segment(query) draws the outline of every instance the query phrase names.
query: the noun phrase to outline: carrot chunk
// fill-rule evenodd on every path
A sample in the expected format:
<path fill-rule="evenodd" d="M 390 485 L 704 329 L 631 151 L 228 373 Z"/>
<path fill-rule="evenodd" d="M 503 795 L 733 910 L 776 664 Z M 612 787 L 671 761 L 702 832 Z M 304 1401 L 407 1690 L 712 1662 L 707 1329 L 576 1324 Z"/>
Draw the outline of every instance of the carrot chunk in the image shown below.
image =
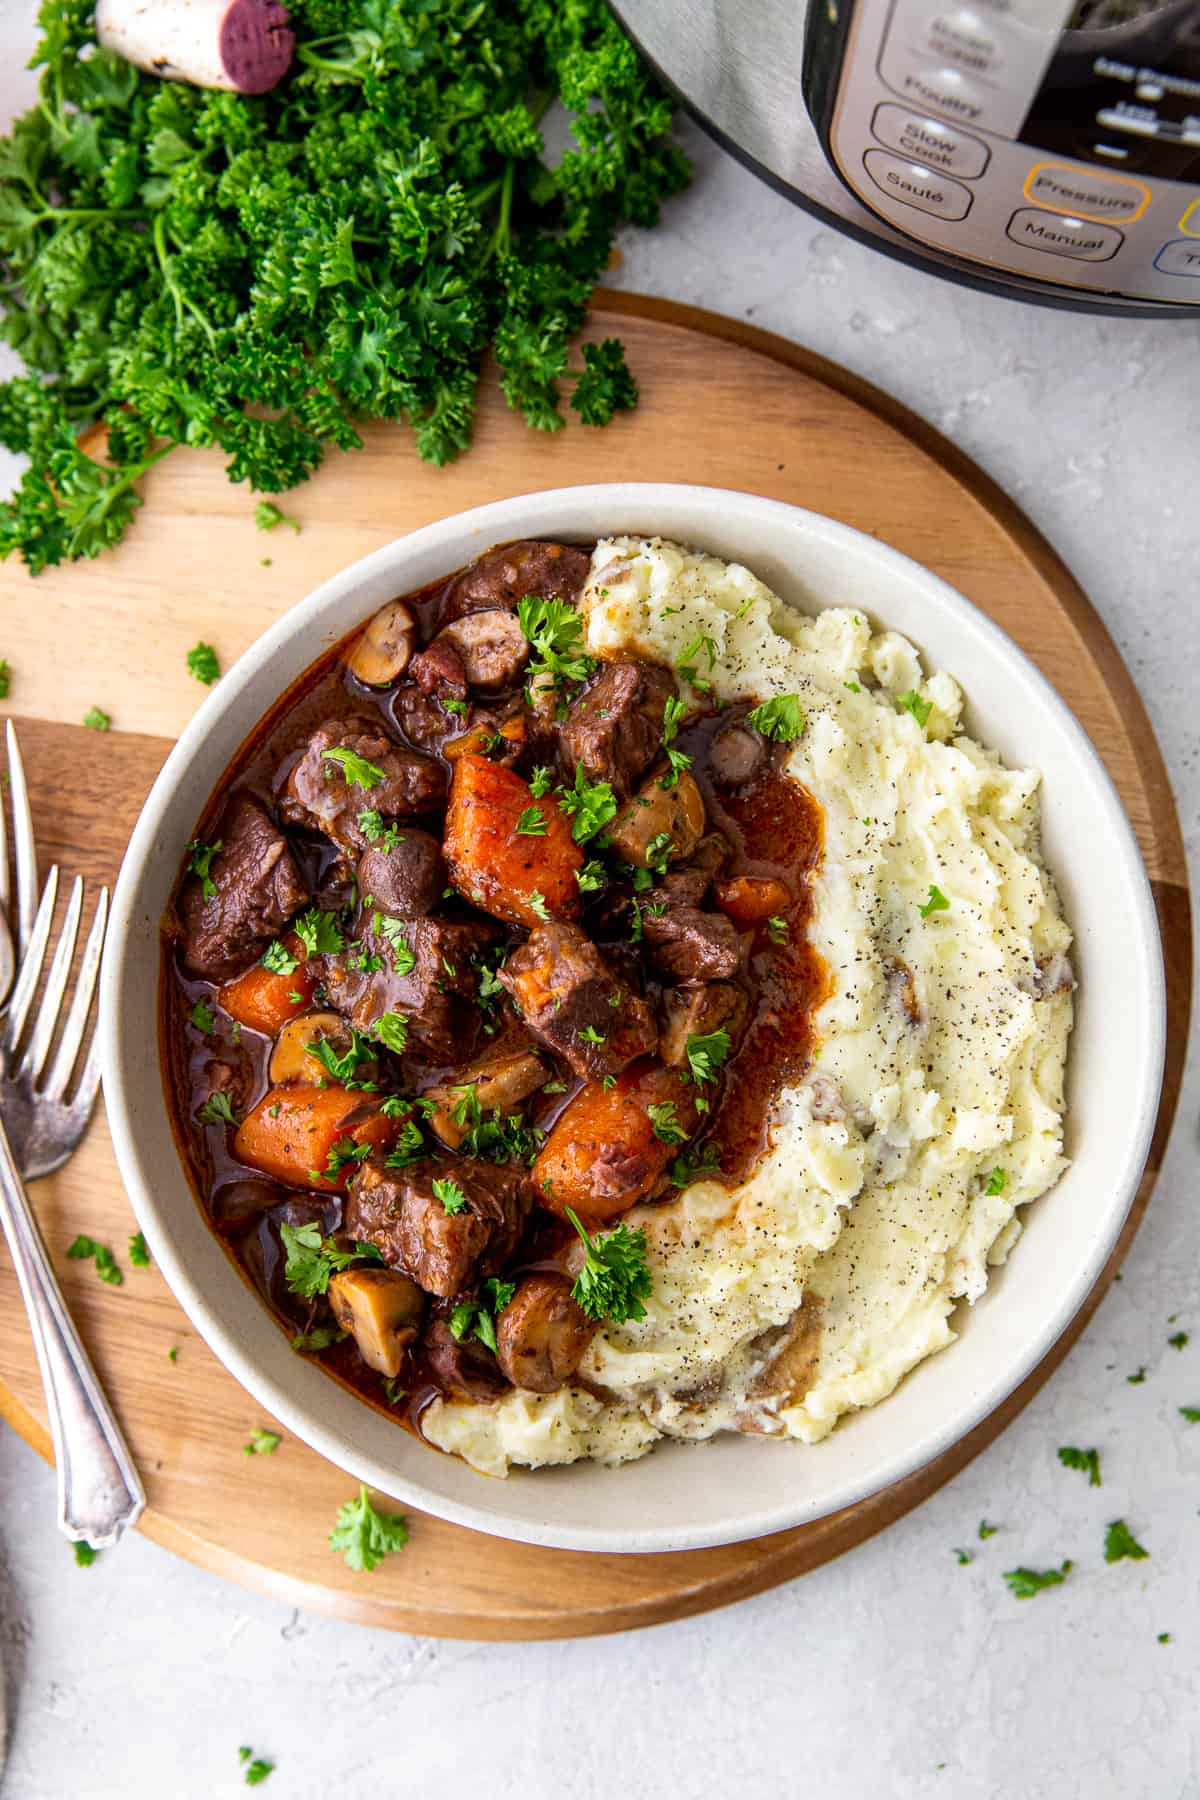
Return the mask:
<path fill-rule="evenodd" d="M 218 1003 L 227 1014 L 245 1028 L 273 1037 L 286 1022 L 310 1005 L 318 980 L 316 972 L 308 964 L 305 946 L 293 932 L 283 941 L 288 954 L 298 960 L 298 966 L 287 975 L 275 973 L 257 962 L 241 976 L 221 987 L 218 992 Z"/>
<path fill-rule="evenodd" d="M 715 885 L 715 896 L 718 906 L 740 930 L 746 930 L 763 923 L 771 917 L 785 917 L 793 904 L 792 895 L 783 883 L 773 878 L 739 876 L 726 881 L 718 881 Z"/>
<path fill-rule="evenodd" d="M 233 1149 L 238 1160 L 289 1186 L 327 1191 L 343 1190 L 362 1157 L 363 1147 L 386 1146 L 393 1142 L 405 1120 L 405 1113 L 392 1117 L 382 1112 L 379 1100 L 336 1087 L 292 1086 L 271 1089 L 238 1127 Z"/>
<path fill-rule="evenodd" d="M 626 1070 L 610 1088 L 599 1082 L 587 1083 L 563 1110 L 531 1168 L 531 1175 L 540 1205 L 563 1216 L 570 1206 L 586 1226 L 602 1225 L 620 1215 L 649 1193 L 684 1145 L 680 1136 L 691 1137 L 698 1121 L 694 1086 L 684 1082 L 676 1069 L 645 1059 Z"/>
<path fill-rule="evenodd" d="M 536 802 L 528 784 L 517 773 L 471 753 L 456 760 L 447 814 L 443 850 L 454 886 L 477 906 L 499 918 L 529 926 L 550 918 L 570 918 L 580 910 L 575 873 L 583 866 L 583 853 L 572 837 L 568 819 L 549 795 Z"/>

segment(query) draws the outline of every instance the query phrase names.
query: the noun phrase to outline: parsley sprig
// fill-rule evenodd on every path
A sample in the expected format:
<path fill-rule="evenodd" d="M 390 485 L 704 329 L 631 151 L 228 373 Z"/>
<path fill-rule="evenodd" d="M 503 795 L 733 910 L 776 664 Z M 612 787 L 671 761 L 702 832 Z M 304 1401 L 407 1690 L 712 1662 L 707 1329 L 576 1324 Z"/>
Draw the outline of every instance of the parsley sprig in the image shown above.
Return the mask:
<path fill-rule="evenodd" d="M 374 1244 L 357 1243 L 347 1249 L 338 1246 L 334 1240 L 323 1237 L 319 1225 L 314 1221 L 301 1226 L 280 1225 L 280 1234 L 285 1252 L 285 1280 L 290 1291 L 302 1299 L 312 1300 L 326 1294 L 331 1276 L 357 1262 L 382 1263 L 382 1255 Z"/>
<path fill-rule="evenodd" d="M 588 1316 L 597 1320 L 609 1318 L 619 1323 L 643 1318 L 646 1312 L 642 1302 L 653 1292 L 653 1280 L 646 1260 L 646 1237 L 643 1229 L 632 1230 L 623 1224 L 601 1236 L 591 1237 L 572 1208 L 566 1208 L 566 1215 L 585 1247 L 585 1262 L 572 1288 L 572 1296 Z"/>
<path fill-rule="evenodd" d="M 344 1504 L 339 1510 L 334 1528 L 328 1540 L 331 1549 L 342 1554 L 347 1565 L 355 1572 L 372 1572 L 387 1554 L 402 1550 L 410 1537 L 404 1515 L 381 1512 L 374 1506 L 364 1484 L 356 1498 Z"/>

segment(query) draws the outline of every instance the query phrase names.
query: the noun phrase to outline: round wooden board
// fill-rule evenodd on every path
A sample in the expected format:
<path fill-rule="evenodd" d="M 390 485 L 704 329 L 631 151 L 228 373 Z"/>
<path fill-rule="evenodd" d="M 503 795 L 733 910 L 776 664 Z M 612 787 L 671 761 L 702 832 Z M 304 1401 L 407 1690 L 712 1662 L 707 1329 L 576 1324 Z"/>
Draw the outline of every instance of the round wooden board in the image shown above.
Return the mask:
<path fill-rule="evenodd" d="M 291 1603 L 409 1632 L 496 1639 L 566 1637 L 656 1623 L 749 1595 L 821 1564 L 903 1515 L 969 1461 L 1028 1401 L 1077 1338 L 1124 1254 L 1145 1208 L 1176 1103 L 1187 1033 L 1192 952 L 1183 841 L 1162 761 L 1133 683 L 1095 613 L 1053 552 L 1013 504 L 947 441 L 878 391 L 791 344 L 728 320 L 636 296 L 599 295 L 589 335 L 621 334 L 642 388 L 640 409 L 600 433 L 572 422 L 557 436 L 535 436 L 505 409 L 492 370 L 485 375 L 474 450 L 452 469 L 424 467 L 400 430 L 372 430 L 360 455 L 336 457 L 288 503 L 304 529 L 258 533 L 247 493 L 225 481 L 218 455 L 179 452 L 151 475 L 147 510 L 120 551 L 31 581 L 15 564 L 0 569 L 1 650 L 15 670 L 11 698 L 31 778 L 42 859 L 110 881 L 151 779 L 201 696 L 183 660 L 197 638 L 215 642 L 225 666 L 293 602 L 338 569 L 403 532 L 451 512 L 512 493 L 605 479 L 678 480 L 744 489 L 811 507 L 876 535 L 936 570 L 1006 628 L 1064 695 L 1105 759 L 1141 841 L 1162 921 L 1170 994 L 1167 1076 L 1153 1150 L 1127 1229 L 1087 1305 L 1038 1370 L 1007 1403 L 949 1453 L 901 1484 L 831 1518 L 764 1540 L 694 1553 L 623 1558 L 535 1550 L 416 1516 L 408 1549 L 369 1576 L 350 1573 L 324 1542 L 352 1481 L 294 1440 L 267 1458 L 241 1454 L 252 1427 L 270 1423 L 192 1330 L 157 1272 L 128 1269 L 122 1289 L 101 1285 L 88 1265 L 64 1260 L 66 1245 L 82 1230 L 122 1250 L 134 1223 L 100 1115 L 76 1158 L 32 1195 L 73 1312 L 124 1422 L 150 1498 L 142 1530 L 197 1563 Z M 0 1303 L 7 1326 L 0 1411 L 44 1455 L 51 1453 L 41 1389 L 12 1271 L 0 1248 Z M 77 724 L 93 703 L 113 714 L 114 731 L 100 739 Z"/>

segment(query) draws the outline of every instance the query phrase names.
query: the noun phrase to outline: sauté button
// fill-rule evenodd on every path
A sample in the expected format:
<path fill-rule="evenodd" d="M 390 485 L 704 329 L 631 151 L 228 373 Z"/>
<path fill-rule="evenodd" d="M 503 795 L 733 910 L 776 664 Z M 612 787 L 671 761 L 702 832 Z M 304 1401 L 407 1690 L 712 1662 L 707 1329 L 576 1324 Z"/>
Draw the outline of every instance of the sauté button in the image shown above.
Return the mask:
<path fill-rule="evenodd" d="M 864 165 L 873 182 L 884 193 L 904 204 L 934 215 L 953 220 L 961 220 L 969 212 L 973 197 L 968 189 L 960 183 L 938 173 L 924 164 L 900 158 L 880 150 L 870 150 L 864 154 Z"/>
<path fill-rule="evenodd" d="M 990 158 L 990 150 L 983 141 L 950 125 L 894 103 L 886 102 L 877 106 L 872 123 L 872 134 L 882 143 L 917 162 L 972 180 L 982 174 Z"/>
<path fill-rule="evenodd" d="M 1070 216 L 1061 216 L 1036 208 L 1022 208 L 1014 213 L 1007 226 L 1007 236 L 1017 244 L 1043 252 L 1090 262 L 1103 262 L 1111 259 L 1124 241 L 1124 234 L 1114 228 Z"/>
<path fill-rule="evenodd" d="M 1149 202 L 1150 192 L 1144 184 L 1127 177 L 1103 175 L 1067 164 L 1041 163 L 1031 169 L 1025 183 L 1024 194 L 1036 204 L 1069 216 L 1093 220 L 1133 220 L 1141 216 Z"/>

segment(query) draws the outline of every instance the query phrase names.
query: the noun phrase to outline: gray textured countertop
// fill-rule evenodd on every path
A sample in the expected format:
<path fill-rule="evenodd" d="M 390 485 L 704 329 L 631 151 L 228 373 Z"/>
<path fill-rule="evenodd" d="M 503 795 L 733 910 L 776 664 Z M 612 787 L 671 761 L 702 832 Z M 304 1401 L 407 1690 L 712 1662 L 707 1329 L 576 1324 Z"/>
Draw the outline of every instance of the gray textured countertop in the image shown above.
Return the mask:
<path fill-rule="evenodd" d="M 201 1573 L 137 1537 L 83 1572 L 53 1528 L 53 1475 L 0 1426 L 0 1641 L 12 1728 L 4 1800 L 159 1796 L 187 1800 L 242 1792 L 236 1746 L 249 1743 L 279 1766 L 264 1790 L 274 1800 L 314 1800 L 330 1791 L 426 1796 L 442 1788 L 538 1800 L 566 1791 L 579 1800 L 645 1784 L 678 1800 L 730 1791 L 748 1800 L 812 1790 L 827 1800 L 928 1795 L 962 1800 L 1200 1795 L 1195 1703 L 1200 1666 L 1200 1427 L 1185 1427 L 1176 1407 L 1200 1404 L 1200 1214 L 1197 1210 L 1199 1072 L 1194 1055 L 1173 1141 L 1153 1205 L 1124 1271 L 1079 1345 L 1028 1411 L 958 1479 L 882 1537 L 791 1586 L 716 1614 L 634 1636 L 555 1645 L 495 1646 L 401 1638 L 290 1611 Z M 628 239 L 620 283 L 746 317 L 806 344 L 892 391 L 951 436 L 1022 503 L 1087 588 L 1136 676 L 1161 739 L 1193 853 L 1200 825 L 1200 603 L 1197 596 L 1197 442 L 1200 330 L 1192 324 L 1068 316 L 960 290 L 894 264 L 810 221 L 690 131 L 698 178 L 658 232 Z M 1023 1604 L 1006 1592 L 1000 1571 L 1020 1561 L 1042 1567 L 1067 1555 L 1079 1565 L 1067 1586 Z M 1105 1567 L 1100 1554 L 1105 1523 L 1126 1516 L 1151 1559 Z M 1060 1443 L 1099 1446 L 1105 1473 L 1099 1493 L 1055 1462 Z M 11 57 L 0 72 L 4 117 L 19 93 Z M 1183 1352 L 1167 1347 L 1169 1313 L 1193 1333 Z M 982 1517 L 1002 1526 L 985 1544 L 974 1537 Z M 952 1548 L 966 1543 L 975 1559 L 959 1567 Z"/>

